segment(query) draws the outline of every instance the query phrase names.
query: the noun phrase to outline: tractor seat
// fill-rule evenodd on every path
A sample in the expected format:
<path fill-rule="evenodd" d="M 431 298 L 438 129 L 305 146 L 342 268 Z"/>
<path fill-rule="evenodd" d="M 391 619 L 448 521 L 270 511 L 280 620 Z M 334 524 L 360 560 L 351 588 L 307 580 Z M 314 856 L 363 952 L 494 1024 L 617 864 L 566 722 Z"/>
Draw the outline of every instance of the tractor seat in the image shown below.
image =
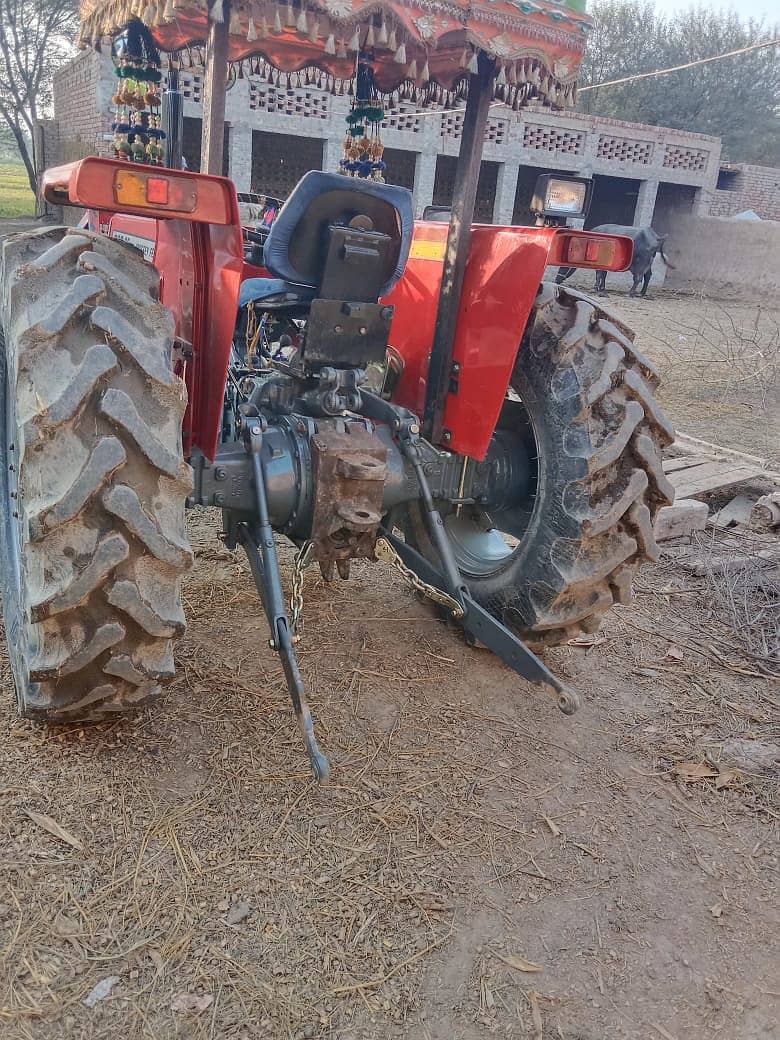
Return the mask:
<path fill-rule="evenodd" d="M 315 288 L 298 284 L 279 278 L 258 278 L 246 279 L 241 285 L 238 305 L 243 308 L 251 302 L 258 304 L 261 310 L 272 311 L 306 309 L 315 295 Z"/>
<path fill-rule="evenodd" d="M 266 310 L 298 312 L 316 298 L 375 303 L 390 292 L 402 275 L 407 261 L 413 232 L 412 192 L 398 186 L 359 180 L 319 171 L 311 171 L 300 180 L 277 216 L 264 246 L 264 263 L 274 277 L 248 279 L 241 286 L 240 307 L 253 301 Z"/>

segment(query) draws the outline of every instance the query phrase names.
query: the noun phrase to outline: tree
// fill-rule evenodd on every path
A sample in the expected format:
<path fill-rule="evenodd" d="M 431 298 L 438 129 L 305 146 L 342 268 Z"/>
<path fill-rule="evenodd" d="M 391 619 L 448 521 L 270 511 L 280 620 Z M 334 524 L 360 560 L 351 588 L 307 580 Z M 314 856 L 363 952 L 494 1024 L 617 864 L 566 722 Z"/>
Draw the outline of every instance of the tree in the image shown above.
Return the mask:
<path fill-rule="evenodd" d="M 31 189 L 38 198 L 38 182 L 35 148 L 37 120 L 51 107 L 52 75 L 72 54 L 72 42 L 77 22 L 75 0 L 0 0 L 0 118 L 10 132 L 26 170 Z"/>
<path fill-rule="evenodd" d="M 582 92 L 580 104 L 582 110 L 616 118 L 721 136 L 725 153 L 730 160 L 780 165 L 780 65 L 775 47 L 768 48 L 653 78 Z M 734 11 L 718 11 L 701 7 L 679 12 L 667 19 L 656 13 L 652 0 L 594 0 L 589 9 L 595 24 L 587 47 L 581 83 L 585 86 L 644 72 L 674 66 L 780 38 L 780 26 L 767 26 L 761 21 L 742 21 Z"/>

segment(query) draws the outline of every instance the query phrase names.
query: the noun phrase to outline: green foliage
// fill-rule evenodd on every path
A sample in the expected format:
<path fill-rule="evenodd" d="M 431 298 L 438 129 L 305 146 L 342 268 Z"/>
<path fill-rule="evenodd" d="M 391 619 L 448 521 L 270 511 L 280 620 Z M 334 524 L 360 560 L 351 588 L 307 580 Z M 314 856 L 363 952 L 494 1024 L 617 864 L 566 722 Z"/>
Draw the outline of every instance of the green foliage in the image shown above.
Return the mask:
<path fill-rule="evenodd" d="M 0 161 L 0 217 L 15 217 L 34 214 L 36 206 L 35 197 L 30 189 L 26 169 L 18 160 L 14 162 Z"/>
<path fill-rule="evenodd" d="M 697 67 L 631 83 L 583 92 L 579 109 L 610 117 L 721 136 L 725 155 L 732 160 L 780 166 L 780 66 L 777 49 L 771 47 Z M 655 11 L 652 0 L 593 0 L 589 9 L 595 23 L 586 52 L 581 85 L 596 84 L 634 74 L 674 66 L 779 38 L 780 26 L 766 26 L 762 21 L 742 21 L 734 11 L 719 11 L 698 6 L 666 18 Z"/>

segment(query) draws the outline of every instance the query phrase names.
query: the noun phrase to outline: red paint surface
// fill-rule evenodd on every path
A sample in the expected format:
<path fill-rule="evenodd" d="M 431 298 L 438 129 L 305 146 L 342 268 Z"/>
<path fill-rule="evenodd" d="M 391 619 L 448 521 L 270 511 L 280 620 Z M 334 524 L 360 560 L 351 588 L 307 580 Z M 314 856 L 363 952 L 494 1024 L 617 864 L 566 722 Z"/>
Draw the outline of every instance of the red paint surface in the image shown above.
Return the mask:
<path fill-rule="evenodd" d="M 460 372 L 447 397 L 443 427 L 451 433 L 447 448 L 480 460 L 485 457 L 507 390 L 518 349 L 541 281 L 548 264 L 559 264 L 565 242 L 583 233 L 557 228 L 501 227 L 482 225 L 473 228 L 470 251 L 461 297 L 453 361 L 460 365 Z M 443 264 L 441 260 L 412 258 L 402 280 L 387 300 L 396 307 L 389 340 L 403 358 L 405 366 L 393 399 L 421 416 L 424 408 L 429 356 L 431 351 Z M 413 251 L 419 242 L 446 242 L 446 224 L 416 223 Z M 618 239 L 613 270 L 624 270 L 631 262 L 630 240 Z"/>
<path fill-rule="evenodd" d="M 192 356 L 183 368 L 190 399 L 182 428 L 186 455 L 197 447 L 213 460 L 220 435 L 224 392 L 242 279 L 267 276 L 265 269 L 245 265 L 236 191 L 229 179 L 176 173 L 198 182 L 198 212 L 185 219 L 156 219 L 148 213 L 126 214 L 111 197 L 115 169 L 126 164 L 92 158 L 47 172 L 43 182 L 48 200 L 55 203 L 77 205 L 102 210 L 96 222 L 102 224 L 111 212 L 111 227 L 155 242 L 154 262 L 162 277 L 161 300 L 176 316 L 176 336 L 192 346 Z M 556 228 L 499 227 L 480 225 L 474 227 L 461 298 L 454 354 L 461 371 L 451 385 L 445 407 L 444 428 L 449 431 L 448 449 L 483 460 L 504 401 L 517 352 L 546 266 L 565 262 L 569 241 L 586 233 Z M 443 264 L 442 259 L 425 257 L 443 253 L 448 228 L 444 224 L 417 222 L 412 254 L 401 282 L 386 300 L 396 308 L 389 339 L 405 362 L 393 400 L 422 416 Z M 615 238 L 616 248 L 611 270 L 625 270 L 631 262 L 631 241 Z M 210 222 L 204 205 L 208 199 L 214 223 Z M 578 267 L 599 266 L 584 259 Z"/>

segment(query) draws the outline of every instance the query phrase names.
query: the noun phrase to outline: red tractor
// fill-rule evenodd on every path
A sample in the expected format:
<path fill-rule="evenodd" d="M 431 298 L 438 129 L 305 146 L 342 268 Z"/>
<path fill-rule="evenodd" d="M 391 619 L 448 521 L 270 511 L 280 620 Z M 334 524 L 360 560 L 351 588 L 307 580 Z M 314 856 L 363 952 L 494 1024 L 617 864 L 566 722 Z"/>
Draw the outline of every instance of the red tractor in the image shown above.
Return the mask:
<path fill-rule="evenodd" d="M 538 4 L 525 16 L 510 2 L 471 6 L 455 22 L 397 1 L 294 4 L 292 25 L 275 4 L 210 8 L 194 2 L 146 8 L 143 35 L 173 54 L 208 37 L 204 167 L 220 169 L 227 62 L 262 60 L 277 71 L 312 67 L 337 91 L 357 69 L 358 120 L 387 93 L 452 105 L 468 88 L 459 163 L 449 222 L 414 222 L 410 192 L 358 174 L 311 172 L 301 180 L 261 241 L 243 242 L 236 191 L 228 179 L 137 161 L 90 158 L 46 172 L 43 191 L 49 203 L 92 210 L 98 230 L 50 228 L 8 237 L 3 250 L 3 420 L 0 428 L 4 618 L 19 708 L 27 717 L 62 721 L 106 718 L 151 701 L 174 671 L 173 644 L 185 629 L 180 580 L 193 561 L 184 526 L 186 505 L 221 507 L 226 545 L 246 550 L 316 777 L 325 779 L 329 768 L 317 744 L 294 649 L 303 568 L 316 561 L 327 579 L 349 577 L 351 559 L 386 560 L 460 624 L 468 639 L 491 649 L 523 677 L 553 687 L 563 711 L 574 711 L 578 700 L 529 648 L 594 631 L 611 604 L 629 599 L 632 577 L 645 559 L 654 559 L 653 517 L 673 496 L 660 462 L 673 431 L 652 398 L 658 375 L 623 324 L 586 296 L 542 280 L 548 264 L 622 271 L 631 264 L 630 240 L 566 229 L 565 216 L 583 216 L 589 184 L 575 178 L 541 178 L 535 203 L 539 227 L 471 226 L 484 130 L 491 97 L 516 107 L 529 100 L 570 101 L 587 19 L 569 6 Z M 284 535 L 298 546 L 291 609 L 285 603 L 274 535 Z M 117 5 L 93 3 L 82 10 L 87 39 L 124 31 L 111 20 Z M 175 157 L 175 125 L 166 144 Z"/>

